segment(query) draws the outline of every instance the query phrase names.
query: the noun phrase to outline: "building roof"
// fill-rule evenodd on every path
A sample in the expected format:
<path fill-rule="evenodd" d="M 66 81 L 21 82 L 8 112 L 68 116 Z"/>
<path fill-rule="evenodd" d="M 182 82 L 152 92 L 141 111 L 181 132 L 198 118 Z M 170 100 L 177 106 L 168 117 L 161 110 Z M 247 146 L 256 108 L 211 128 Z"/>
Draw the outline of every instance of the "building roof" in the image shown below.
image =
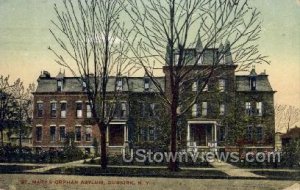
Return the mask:
<path fill-rule="evenodd" d="M 300 138 L 300 128 L 296 127 L 291 129 L 285 134 L 281 135 L 281 138 L 284 139 L 296 138 Z"/>
<path fill-rule="evenodd" d="M 268 75 L 264 74 L 260 74 L 256 76 L 256 92 L 274 92 L 268 79 Z M 244 91 L 248 92 L 251 91 L 250 82 L 250 80 L 249 82 L 251 76 L 249 75 L 237 75 L 236 78 L 237 91 L 240 92 L 244 92 Z"/>
<path fill-rule="evenodd" d="M 144 92 L 144 85 L 145 77 L 121 77 L 123 82 L 123 86 L 122 91 L 140 92 Z M 40 93 L 57 92 L 57 78 L 55 77 L 45 77 L 43 76 L 39 78 L 36 93 Z M 62 92 L 82 92 L 83 90 L 83 83 L 79 77 L 64 77 L 63 80 L 63 85 Z M 115 91 L 116 83 L 116 77 L 110 77 L 108 81 L 107 88 L 107 92 L 111 92 Z M 156 77 L 155 79 L 161 86 L 164 91 L 165 85 L 165 81 L 164 77 Z M 158 92 L 158 90 L 154 85 L 152 81 L 150 79 L 149 86 L 149 92 Z"/>

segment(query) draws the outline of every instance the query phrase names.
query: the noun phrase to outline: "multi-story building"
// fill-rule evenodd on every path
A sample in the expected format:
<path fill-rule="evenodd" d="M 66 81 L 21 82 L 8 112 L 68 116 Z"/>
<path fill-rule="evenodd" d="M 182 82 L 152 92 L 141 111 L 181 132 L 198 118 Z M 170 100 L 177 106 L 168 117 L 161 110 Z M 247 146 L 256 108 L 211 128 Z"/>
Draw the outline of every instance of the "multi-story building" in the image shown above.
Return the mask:
<path fill-rule="evenodd" d="M 236 66 L 232 61 L 230 52 L 223 53 L 217 65 L 213 64 L 215 60 L 214 56 L 220 57 L 219 49 L 207 49 L 196 65 L 185 64 L 187 69 L 192 68 L 193 72 L 186 77 L 189 84 L 183 86 L 181 97 L 182 107 L 188 104 L 189 97 L 198 95 L 197 101 L 191 106 L 190 111 L 181 116 L 178 131 L 178 141 L 182 147 L 201 147 L 233 145 L 274 147 L 274 109 L 273 100 L 275 91 L 271 87 L 266 73 L 257 74 L 254 67 L 248 75 L 235 75 Z M 37 89 L 34 93 L 33 140 L 33 147 L 40 148 L 58 148 L 63 147 L 67 132 L 73 132 L 75 137 L 75 145 L 88 151 L 92 150 L 94 137 L 100 142 L 99 130 L 93 121 L 91 110 L 84 86 L 77 77 L 67 77 L 61 72 L 55 77 L 51 77 L 49 73 L 45 71 L 39 76 Z M 108 128 L 106 140 L 109 150 L 118 149 L 127 146 L 142 146 L 161 142 L 168 143 L 168 128 L 167 113 L 159 97 L 160 93 L 149 77 L 135 77 L 125 76 L 120 78 L 110 77 L 107 92 L 122 91 L 122 99 Z M 170 95 L 169 71 L 167 66 L 163 67 L 165 76 L 154 79 L 161 85 L 166 96 Z M 209 70 L 212 66 L 215 67 L 209 78 L 194 77 L 205 70 Z M 192 59 L 198 55 L 198 47 L 184 51 Z"/>

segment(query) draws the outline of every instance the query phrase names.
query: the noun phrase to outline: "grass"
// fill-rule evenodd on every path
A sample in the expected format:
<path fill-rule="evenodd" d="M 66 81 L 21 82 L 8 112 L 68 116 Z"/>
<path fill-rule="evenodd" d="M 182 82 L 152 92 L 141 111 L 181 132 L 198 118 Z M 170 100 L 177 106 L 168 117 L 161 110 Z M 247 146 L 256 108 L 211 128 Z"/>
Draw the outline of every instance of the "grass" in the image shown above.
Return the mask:
<path fill-rule="evenodd" d="M 256 170 L 250 172 L 254 173 L 255 173 L 255 174 L 264 176 L 268 178 L 278 178 L 283 179 L 296 180 L 300 180 L 300 171 L 254 171 Z"/>
<path fill-rule="evenodd" d="M 114 156 L 108 158 L 108 165 L 115 165 L 130 166 L 134 165 L 135 166 L 162 166 L 164 167 L 168 165 L 168 163 L 164 161 L 162 162 L 157 163 L 155 162 L 135 162 L 137 161 L 129 162 L 124 162 L 122 156 Z M 187 162 L 181 162 L 180 165 L 182 167 L 189 167 L 212 168 L 212 167 L 208 162 L 204 162 L 199 160 L 196 161 L 198 162 L 191 162 L 193 161 Z M 100 160 L 92 160 L 88 162 L 85 162 L 85 164 L 89 164 L 100 165 Z"/>
<path fill-rule="evenodd" d="M 119 176 L 142 177 L 160 177 L 183 178 L 221 178 L 228 177 L 228 175 L 220 171 L 214 170 L 181 170 L 177 172 L 171 172 L 167 169 L 161 168 L 116 168 L 114 167 L 104 170 L 99 167 L 73 167 L 69 168 L 60 168 L 54 169 L 49 171 L 49 174 L 63 174 L 76 175 L 99 176 Z"/>

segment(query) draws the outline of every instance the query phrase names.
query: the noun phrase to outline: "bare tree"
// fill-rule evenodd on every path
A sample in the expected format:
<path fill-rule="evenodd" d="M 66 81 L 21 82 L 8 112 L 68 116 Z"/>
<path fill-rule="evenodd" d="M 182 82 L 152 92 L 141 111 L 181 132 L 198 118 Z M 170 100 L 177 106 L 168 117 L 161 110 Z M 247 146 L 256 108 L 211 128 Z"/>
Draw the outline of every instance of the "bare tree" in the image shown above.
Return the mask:
<path fill-rule="evenodd" d="M 81 82 L 85 88 L 88 99 L 90 103 L 93 116 L 100 131 L 101 161 L 101 168 L 107 168 L 106 129 L 113 117 L 115 106 L 111 106 L 110 111 L 106 111 L 106 103 L 108 99 L 116 101 L 122 92 L 117 89 L 113 92 L 108 92 L 107 86 L 111 76 L 119 77 L 123 74 L 134 70 L 127 61 L 126 55 L 129 49 L 124 40 L 128 38 L 130 31 L 125 30 L 120 30 L 120 25 L 124 25 L 119 22 L 119 16 L 123 8 L 124 0 L 115 0 L 111 1 L 103 0 L 95 0 L 79 1 L 75 2 L 70 0 L 63 0 L 63 7 L 64 10 L 60 11 L 55 4 L 55 10 L 57 17 L 57 21 L 52 21 L 56 28 L 50 30 L 60 48 L 61 53 L 49 47 L 49 48 L 56 56 L 56 62 L 60 65 L 69 69 L 74 76 L 79 76 Z"/>
<path fill-rule="evenodd" d="M 127 13 L 131 19 L 135 34 L 131 47 L 134 53 L 135 61 L 138 65 L 142 67 L 160 92 L 161 97 L 170 113 L 170 121 L 171 135 L 170 146 L 171 152 L 175 156 L 176 148 L 176 138 L 178 118 L 187 112 L 198 99 L 200 94 L 212 76 L 213 71 L 219 68 L 218 66 L 226 55 L 234 63 L 239 65 L 237 71 L 244 71 L 249 69 L 251 65 L 266 62 L 266 57 L 259 54 L 257 41 L 261 30 L 259 17 L 260 13 L 256 9 L 249 6 L 247 0 L 230 0 L 226 1 L 214 0 L 151 0 L 147 1 L 139 0 L 128 0 L 128 5 Z M 199 78 L 205 81 L 201 86 L 197 94 L 189 98 L 188 104 L 183 95 L 186 88 L 186 83 L 190 81 L 189 86 Z M 210 48 L 218 49 L 218 53 L 207 67 L 201 67 L 201 69 L 197 69 L 199 62 L 203 61 L 204 55 Z M 155 79 L 155 69 L 162 67 L 166 75 L 168 89 L 164 92 L 163 86 Z M 194 59 L 190 58 L 186 51 L 190 47 L 196 47 L 197 53 Z M 169 167 L 173 171 L 178 170 L 177 162 L 171 161 Z"/>
<path fill-rule="evenodd" d="M 300 109 L 293 106 L 284 105 L 276 104 L 275 107 L 275 123 L 276 123 L 275 127 L 277 131 L 281 131 L 283 130 L 287 132 L 289 132 L 290 128 L 295 124 L 300 121 Z"/>

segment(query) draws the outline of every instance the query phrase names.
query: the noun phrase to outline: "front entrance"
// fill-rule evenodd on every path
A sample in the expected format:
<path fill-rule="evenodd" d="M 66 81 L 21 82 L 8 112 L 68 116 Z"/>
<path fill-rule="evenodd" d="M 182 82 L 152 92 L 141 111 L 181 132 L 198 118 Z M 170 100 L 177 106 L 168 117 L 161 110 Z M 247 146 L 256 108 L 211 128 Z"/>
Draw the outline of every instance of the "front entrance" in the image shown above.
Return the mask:
<path fill-rule="evenodd" d="M 204 125 L 198 124 L 192 124 L 191 127 L 191 138 L 190 140 L 198 146 L 208 146 L 208 143 L 211 143 L 212 139 L 212 130 L 213 126 L 208 124 L 202 124 Z"/>
<path fill-rule="evenodd" d="M 196 147 L 194 146 L 201 147 L 212 147 L 217 146 L 217 123 L 213 121 L 190 121 L 188 122 L 187 131 L 187 146 L 190 147 Z"/>
<path fill-rule="evenodd" d="M 124 144 L 124 125 L 120 124 L 116 124 L 114 125 L 110 125 L 109 127 L 109 131 L 108 129 L 109 133 L 108 135 L 109 139 L 108 137 L 109 146 L 123 146 Z"/>

